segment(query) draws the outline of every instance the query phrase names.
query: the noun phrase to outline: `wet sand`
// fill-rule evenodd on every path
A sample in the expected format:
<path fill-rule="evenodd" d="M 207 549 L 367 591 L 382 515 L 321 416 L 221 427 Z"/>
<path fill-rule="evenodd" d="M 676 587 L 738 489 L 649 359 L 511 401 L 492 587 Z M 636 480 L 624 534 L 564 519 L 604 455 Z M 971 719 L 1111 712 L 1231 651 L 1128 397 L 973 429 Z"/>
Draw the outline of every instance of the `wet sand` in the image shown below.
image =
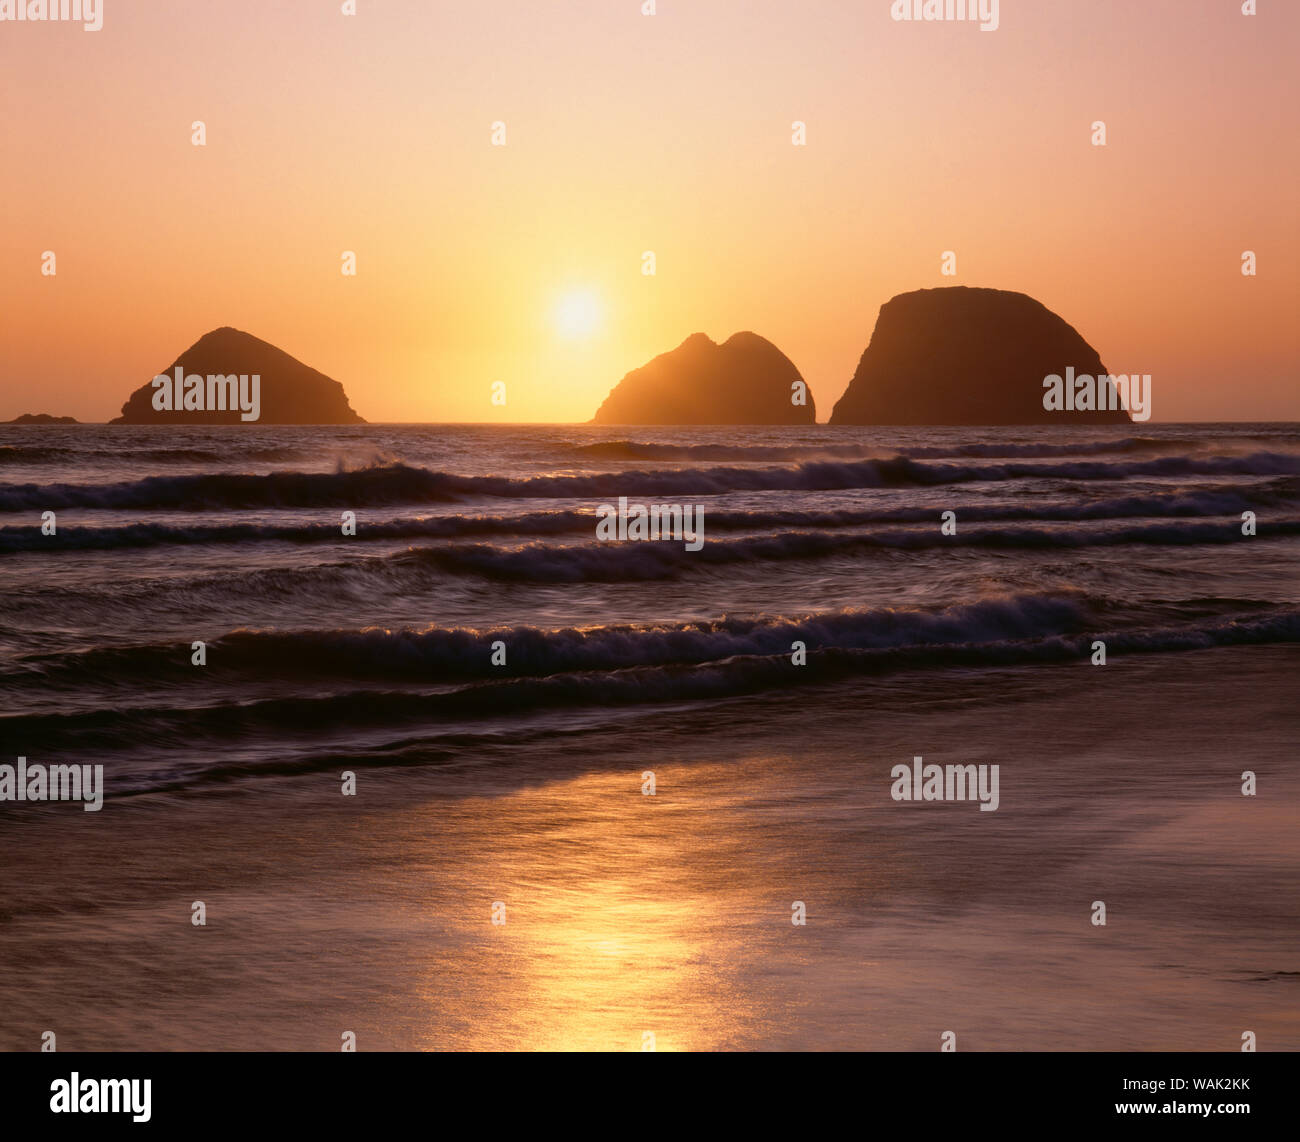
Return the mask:
<path fill-rule="evenodd" d="M 1300 659 L 1293 647 L 1255 647 L 1114 660 L 1108 665 L 906 674 L 724 703 L 609 712 L 599 730 L 468 754 L 437 766 L 359 770 L 357 797 L 343 798 L 337 774 L 321 774 L 114 799 L 98 814 L 71 805 L 9 807 L 0 816 L 6 866 L 0 896 L 0 1049 L 38 1050 L 42 1031 L 56 1031 L 59 1049 L 336 1050 L 348 1030 L 364 1049 L 640 1049 L 649 1031 L 657 1049 L 938 1049 L 942 1032 L 956 1031 L 960 1050 L 1238 1050 L 1242 1031 L 1255 1031 L 1261 1050 L 1300 1049 L 1300 923 L 1294 843 L 1300 792 L 1293 747 L 1298 718 L 1288 684 Z M 901 804 L 890 799 L 890 768 L 921 754 L 928 762 L 1001 764 L 1001 807 L 990 814 L 969 803 Z M 1242 770 L 1258 773 L 1259 796 L 1241 796 Z M 1108 925 L 1090 924 L 1092 901 L 1106 901 Z M 191 925 L 193 901 L 206 903 L 207 926 Z M 656 796 L 642 795 L 642 771 L 655 771 Z M 806 904 L 807 925 L 791 924 L 793 902 Z M 505 904 L 505 925 L 492 924 L 493 902 Z"/>

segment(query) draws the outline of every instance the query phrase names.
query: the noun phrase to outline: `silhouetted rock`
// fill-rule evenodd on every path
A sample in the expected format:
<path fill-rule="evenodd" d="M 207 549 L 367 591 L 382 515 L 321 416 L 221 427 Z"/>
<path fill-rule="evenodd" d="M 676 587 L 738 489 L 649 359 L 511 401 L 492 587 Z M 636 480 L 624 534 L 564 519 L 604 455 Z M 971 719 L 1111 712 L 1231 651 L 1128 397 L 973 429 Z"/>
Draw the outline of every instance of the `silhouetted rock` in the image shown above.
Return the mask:
<path fill-rule="evenodd" d="M 176 390 L 170 386 L 155 387 L 151 380 L 133 392 L 122 407 L 122 414 L 109 423 L 183 423 L 340 424 L 366 423 L 352 410 L 342 385 L 261 339 L 227 326 L 204 335 L 161 374 L 174 379 L 178 367 L 183 377 L 198 376 L 205 382 L 201 388 L 186 385 L 178 406 Z M 248 416 L 244 405 L 229 397 L 231 393 L 252 397 L 253 376 L 259 376 L 257 417 Z M 233 377 L 237 383 L 231 388 L 226 382 Z"/>
<path fill-rule="evenodd" d="M 691 334 L 679 347 L 628 373 L 605 400 L 591 422 L 602 424 L 814 424 L 815 408 L 811 394 L 793 363 L 770 342 L 751 332 L 739 332 L 720 345 L 702 333 Z M 805 404 L 793 404 L 796 381 L 804 394 Z"/>
<path fill-rule="evenodd" d="M 873 334 L 848 388 L 833 409 L 830 424 L 965 425 L 1079 423 L 1129 423 L 1130 417 L 1117 400 L 1113 384 L 1101 382 L 1112 409 L 1053 412 L 1044 407 L 1045 377 L 1065 376 L 1069 367 L 1077 374 L 1104 379 L 1108 374 L 1096 351 L 1065 321 L 1032 298 L 1020 293 L 982 288 L 950 287 L 915 291 L 895 296 L 881 307 Z"/>
<path fill-rule="evenodd" d="M 64 424 L 75 424 L 79 423 L 75 418 L 67 416 L 56 416 L 44 413 L 33 414 L 27 413 L 14 418 L 6 423 L 13 424 L 41 425 Z"/>

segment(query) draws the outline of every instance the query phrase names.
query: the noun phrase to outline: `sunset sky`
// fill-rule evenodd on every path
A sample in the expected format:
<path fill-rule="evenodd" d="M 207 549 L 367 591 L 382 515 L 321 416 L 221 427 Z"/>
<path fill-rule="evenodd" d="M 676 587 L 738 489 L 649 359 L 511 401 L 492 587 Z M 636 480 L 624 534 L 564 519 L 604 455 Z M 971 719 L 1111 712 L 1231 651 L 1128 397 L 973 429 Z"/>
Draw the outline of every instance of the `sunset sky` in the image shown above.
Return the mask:
<path fill-rule="evenodd" d="M 1077 328 L 1112 371 L 1152 374 L 1153 421 L 1300 419 L 1300 85 L 1297 81 L 1300 3 L 1259 0 L 1259 16 L 1242 16 L 1238 0 L 1002 0 L 999 27 L 892 21 L 889 0 L 658 0 L 656 16 L 641 15 L 642 0 L 360 0 L 352 17 L 333 0 L 106 0 L 101 32 L 61 23 L 0 23 L 0 419 L 35 410 L 100 421 L 206 331 L 229 324 L 264 338 L 343 383 L 356 410 L 370 421 L 586 421 L 621 375 L 701 329 L 717 340 L 749 328 L 775 342 L 804 373 L 824 421 L 849 381 L 882 304 L 898 292 L 943 285 L 987 286 L 1028 292 Z M 1258 277 L 1241 275 L 1242 251 L 1257 252 Z M 340 274 L 342 251 L 356 251 L 357 277 Z M 1091 145 L 1093 120 L 1106 122 L 1108 146 Z M 207 146 L 191 145 L 192 121 L 206 122 Z M 56 252 L 57 276 L 41 275 L 42 251 Z M 957 276 L 939 274 L 945 250 L 957 253 Z M 791 145 L 793 121 L 807 123 L 807 146 Z M 490 403 L 494 381 L 507 384 L 506 407 Z M 642 252 L 654 251 L 658 273 L 642 275 Z M 506 146 L 492 146 L 493 122 L 506 123 Z"/>

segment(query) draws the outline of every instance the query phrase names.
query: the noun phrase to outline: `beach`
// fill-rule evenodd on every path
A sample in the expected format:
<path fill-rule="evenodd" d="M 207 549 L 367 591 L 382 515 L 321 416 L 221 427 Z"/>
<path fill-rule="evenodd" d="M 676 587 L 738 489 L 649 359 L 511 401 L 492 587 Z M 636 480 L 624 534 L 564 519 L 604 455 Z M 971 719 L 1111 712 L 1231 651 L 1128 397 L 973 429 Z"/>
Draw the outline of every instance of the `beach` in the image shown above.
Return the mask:
<path fill-rule="evenodd" d="M 978 443 L 959 431 L 685 430 L 669 440 L 584 428 L 269 430 L 223 455 L 221 428 L 166 435 L 108 429 L 10 430 L 2 447 L 64 449 L 81 457 L 11 457 L 1 486 L 3 759 L 105 765 L 105 804 L 0 804 L 6 871 L 0 894 L 0 1050 L 32 1050 L 51 1029 L 61 1050 L 336 1050 L 349 1031 L 361 1050 L 938 1049 L 946 1031 L 966 1050 L 1237 1050 L 1247 1030 L 1268 1050 L 1298 1049 L 1295 870 L 1297 613 L 1291 429 L 1175 425 L 1117 434 L 1026 431 Z M 701 489 L 706 539 L 698 554 L 594 539 L 594 509 L 606 490 L 650 499 L 680 486 Z M 999 803 L 897 801 L 890 771 L 919 757 L 938 765 L 999 766 Z M 58 506 L 62 550 L 39 549 L 30 506 L 43 496 Z M 359 514 L 356 537 L 323 535 L 350 501 Z M 959 522 L 949 547 L 932 542 L 947 509 Z M 1259 535 L 1242 537 L 1239 506 L 1258 511 Z"/>

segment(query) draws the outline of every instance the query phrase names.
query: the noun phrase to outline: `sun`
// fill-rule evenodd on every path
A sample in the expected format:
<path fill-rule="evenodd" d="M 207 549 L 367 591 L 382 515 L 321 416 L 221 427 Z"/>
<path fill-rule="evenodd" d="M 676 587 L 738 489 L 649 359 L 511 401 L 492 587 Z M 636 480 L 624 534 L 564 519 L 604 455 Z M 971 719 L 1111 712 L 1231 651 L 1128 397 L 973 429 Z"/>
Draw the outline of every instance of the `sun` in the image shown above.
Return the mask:
<path fill-rule="evenodd" d="M 600 329 L 604 316 L 604 307 L 600 298 L 594 291 L 586 289 L 574 289 L 563 294 L 556 304 L 553 315 L 556 332 L 566 340 L 589 339 Z"/>

